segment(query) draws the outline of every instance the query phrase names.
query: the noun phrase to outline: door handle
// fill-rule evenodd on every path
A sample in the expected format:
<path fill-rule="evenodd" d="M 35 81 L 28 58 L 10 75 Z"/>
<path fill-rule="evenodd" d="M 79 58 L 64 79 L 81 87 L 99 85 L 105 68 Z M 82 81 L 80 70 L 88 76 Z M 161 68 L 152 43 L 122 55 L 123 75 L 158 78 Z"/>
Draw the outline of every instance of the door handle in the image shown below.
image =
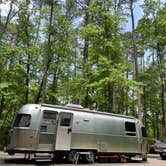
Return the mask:
<path fill-rule="evenodd" d="M 68 128 L 68 134 L 73 131 L 72 130 L 71 128 Z"/>

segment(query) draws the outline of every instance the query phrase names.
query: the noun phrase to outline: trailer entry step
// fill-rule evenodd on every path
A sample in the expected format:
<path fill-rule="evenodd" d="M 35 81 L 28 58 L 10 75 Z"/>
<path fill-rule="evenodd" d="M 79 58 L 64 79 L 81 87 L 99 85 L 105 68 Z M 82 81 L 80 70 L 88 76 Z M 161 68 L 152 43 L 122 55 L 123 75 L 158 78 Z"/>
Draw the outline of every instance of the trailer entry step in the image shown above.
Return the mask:
<path fill-rule="evenodd" d="M 34 156 L 34 160 L 37 162 L 48 162 L 52 161 L 52 155 L 49 154 L 45 155 L 41 155 L 37 154 Z"/>

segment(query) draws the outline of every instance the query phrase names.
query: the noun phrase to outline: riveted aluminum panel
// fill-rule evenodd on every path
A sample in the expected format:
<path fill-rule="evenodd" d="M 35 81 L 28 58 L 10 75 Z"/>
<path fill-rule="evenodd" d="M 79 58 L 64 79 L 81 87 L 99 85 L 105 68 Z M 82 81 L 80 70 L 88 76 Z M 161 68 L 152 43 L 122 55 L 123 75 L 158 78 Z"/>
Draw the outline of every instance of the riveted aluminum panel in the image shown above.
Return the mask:
<path fill-rule="evenodd" d="M 29 149 L 33 150 L 31 149 L 35 150 L 37 148 L 38 132 L 39 131 L 35 130 L 22 128 L 14 128 L 12 132 L 11 137 L 12 139 L 11 140 L 10 147 L 20 149 Z"/>

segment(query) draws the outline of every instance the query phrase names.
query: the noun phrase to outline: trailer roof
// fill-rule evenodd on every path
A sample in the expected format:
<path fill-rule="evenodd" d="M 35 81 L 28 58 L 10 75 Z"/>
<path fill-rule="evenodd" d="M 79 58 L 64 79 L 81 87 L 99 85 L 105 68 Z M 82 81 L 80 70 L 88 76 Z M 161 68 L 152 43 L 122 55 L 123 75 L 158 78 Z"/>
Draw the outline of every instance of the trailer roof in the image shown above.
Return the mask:
<path fill-rule="evenodd" d="M 135 117 L 129 116 L 118 114 L 113 113 L 101 112 L 95 110 L 91 110 L 87 108 L 84 108 L 80 105 L 72 104 L 68 104 L 65 106 L 54 105 L 42 103 L 41 106 L 43 106 L 53 108 L 63 109 L 67 110 L 78 111 L 91 113 L 98 114 L 107 115 L 126 118 L 132 119 L 136 119 Z"/>

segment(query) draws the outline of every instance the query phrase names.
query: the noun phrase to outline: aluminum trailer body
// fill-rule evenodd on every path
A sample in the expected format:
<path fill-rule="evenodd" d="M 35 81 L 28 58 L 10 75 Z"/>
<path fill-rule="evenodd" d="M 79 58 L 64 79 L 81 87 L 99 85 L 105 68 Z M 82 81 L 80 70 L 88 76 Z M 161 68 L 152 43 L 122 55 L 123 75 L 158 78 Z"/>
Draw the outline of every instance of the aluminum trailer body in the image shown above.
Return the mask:
<path fill-rule="evenodd" d="M 91 152 L 93 156 L 101 154 L 113 154 L 131 156 L 140 155 L 144 159 L 146 159 L 147 149 L 147 141 L 144 127 L 141 122 L 137 119 L 133 117 L 115 114 L 101 112 L 85 109 L 80 106 L 74 105 L 60 106 L 44 104 L 26 104 L 18 112 L 12 125 L 11 132 L 11 139 L 10 143 L 6 149 L 9 154 L 22 153 L 30 154 L 41 153 L 51 153 L 57 156 L 63 155 L 67 157 L 72 161 L 74 157 L 75 152 L 80 151 L 84 151 Z"/>

